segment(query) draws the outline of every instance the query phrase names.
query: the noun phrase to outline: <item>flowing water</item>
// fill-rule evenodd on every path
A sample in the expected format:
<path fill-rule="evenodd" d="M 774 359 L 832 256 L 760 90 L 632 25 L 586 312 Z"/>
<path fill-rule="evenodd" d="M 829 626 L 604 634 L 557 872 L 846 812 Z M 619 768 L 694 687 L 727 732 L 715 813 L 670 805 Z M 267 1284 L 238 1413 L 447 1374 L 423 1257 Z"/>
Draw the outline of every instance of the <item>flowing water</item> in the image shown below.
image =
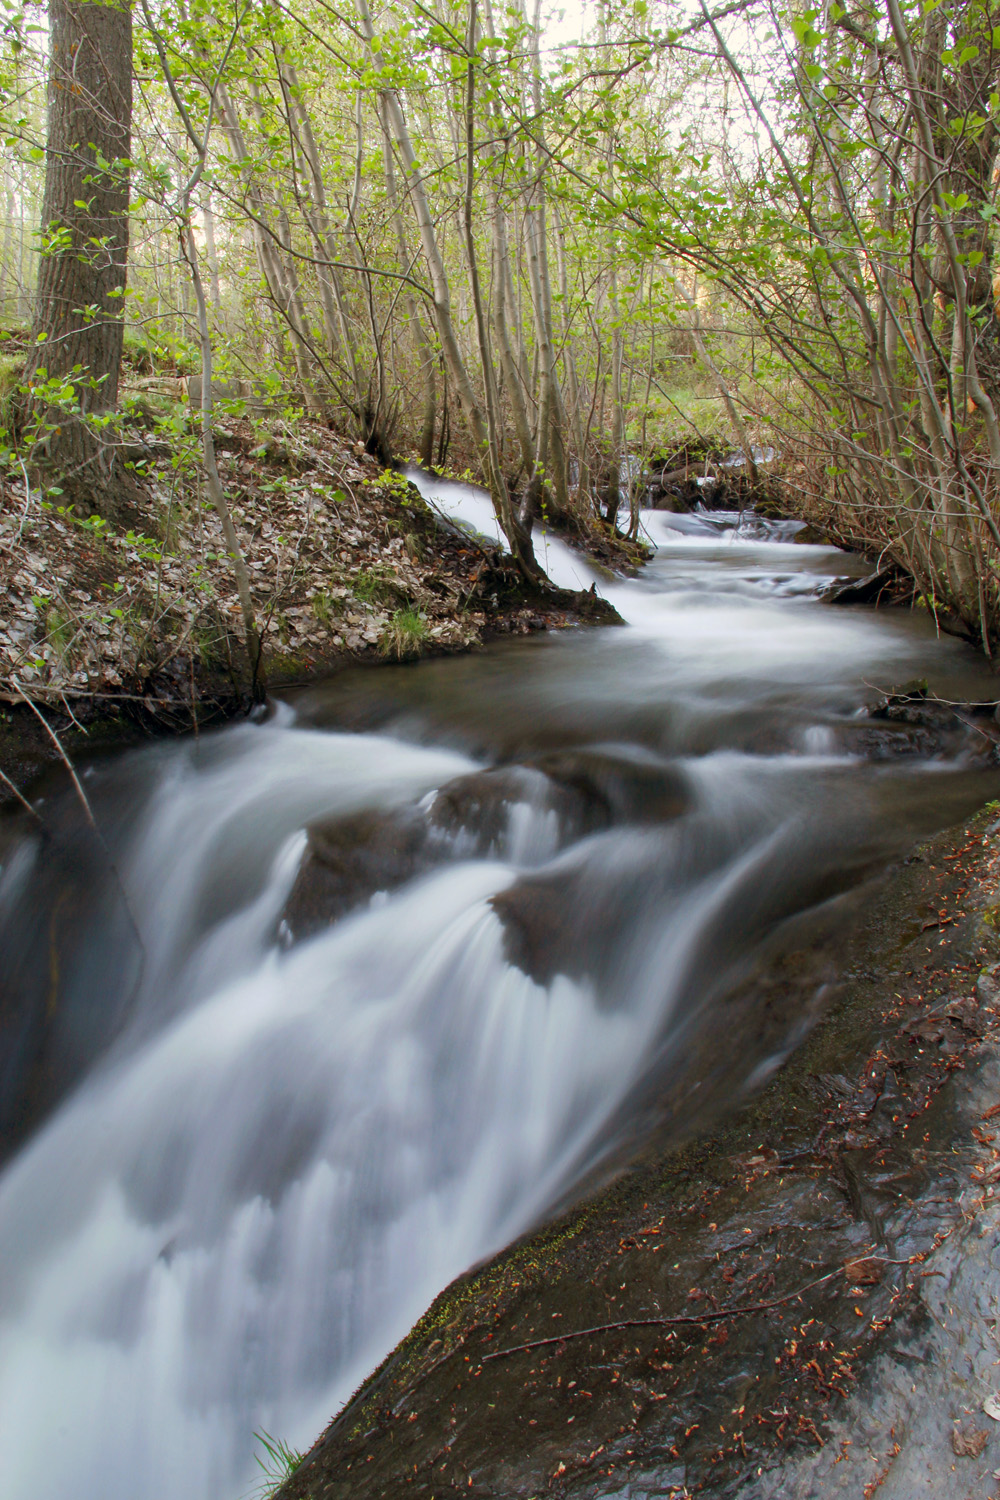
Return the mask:
<path fill-rule="evenodd" d="M 790 928 L 836 908 L 839 894 L 921 834 L 955 819 L 1000 789 L 988 730 L 934 734 L 903 724 L 874 729 L 862 710 L 880 689 L 920 676 L 948 699 L 992 699 L 994 680 L 974 654 L 915 615 L 830 608 L 815 597 L 824 581 L 862 568 L 835 550 L 794 545 L 789 524 L 647 514 L 657 555 L 636 581 L 596 580 L 629 624 L 507 642 L 478 655 L 370 672 L 357 669 L 272 706 L 266 721 L 108 757 L 87 768 L 84 783 L 101 832 L 96 838 L 70 791 L 53 781 L 40 790 L 44 835 L 11 818 L 0 846 L 0 940 L 4 957 L 0 1034 L 0 1125 L 13 1148 L 0 1183 L 0 1464 L 5 1500 L 231 1500 L 254 1490 L 254 1431 L 304 1446 L 449 1280 L 536 1223 L 654 1124 L 676 1131 L 701 1082 L 734 1099 L 769 1073 L 804 1029 L 796 1014 L 724 1035 L 725 1000 Z M 466 488 L 422 481 L 435 504 L 488 531 L 484 496 Z M 564 544 L 540 535 L 537 543 L 558 582 L 587 586 L 597 578 Z"/>

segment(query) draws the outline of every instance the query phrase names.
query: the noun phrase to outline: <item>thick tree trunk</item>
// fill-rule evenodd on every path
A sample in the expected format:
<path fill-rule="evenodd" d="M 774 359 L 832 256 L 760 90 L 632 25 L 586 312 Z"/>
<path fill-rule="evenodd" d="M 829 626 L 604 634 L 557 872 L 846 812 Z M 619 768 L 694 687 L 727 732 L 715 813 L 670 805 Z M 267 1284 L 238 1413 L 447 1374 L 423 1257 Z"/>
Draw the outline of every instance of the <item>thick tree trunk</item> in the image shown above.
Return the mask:
<path fill-rule="evenodd" d="M 26 370 L 28 385 L 38 391 L 30 400 L 29 420 L 38 424 L 34 457 L 45 461 L 69 500 L 108 515 L 115 511 L 122 479 L 116 471 L 116 448 L 92 421 L 116 407 L 122 346 L 128 239 L 129 167 L 132 96 L 132 17 L 128 0 L 49 0 L 50 45 L 46 173 L 41 232 L 42 242 L 32 343 Z M 40 387 L 58 377 L 73 394 L 55 399 Z"/>

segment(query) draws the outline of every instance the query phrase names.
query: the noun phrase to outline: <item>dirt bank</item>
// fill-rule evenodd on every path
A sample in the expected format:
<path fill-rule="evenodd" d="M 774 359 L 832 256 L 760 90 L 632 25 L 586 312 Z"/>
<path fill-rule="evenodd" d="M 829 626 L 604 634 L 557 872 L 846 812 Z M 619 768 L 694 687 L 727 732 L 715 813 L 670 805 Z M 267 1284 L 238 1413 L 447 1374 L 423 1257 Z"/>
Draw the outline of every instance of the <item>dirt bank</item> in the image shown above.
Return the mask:
<path fill-rule="evenodd" d="M 773 1082 L 712 1138 L 648 1158 L 593 1200 L 450 1288 L 330 1427 L 280 1493 L 282 1500 L 358 1500 L 393 1495 L 638 1497 L 826 1495 L 994 1494 L 988 1475 L 1000 1464 L 1000 1426 L 982 1412 L 982 1401 L 1000 1382 L 995 1318 L 1000 1302 L 994 1179 L 999 1177 L 1000 990 L 990 968 L 1000 957 L 1000 824 L 996 807 L 933 841 L 856 899 L 853 937 L 787 955 L 770 983 L 814 1007 L 823 964 L 835 964 L 840 978 L 824 1019 Z M 974 1252 L 973 1290 L 958 1302 L 966 1257 Z M 948 1369 L 924 1367 L 947 1356 Z"/>
<path fill-rule="evenodd" d="M 0 486 L 0 767 L 18 786 L 56 750 L 28 700 L 42 710 L 70 752 L 142 733 L 190 730 L 246 710 L 250 701 L 235 581 L 215 513 L 202 491 L 199 474 L 179 432 L 175 446 L 134 437 L 129 446 L 139 479 L 136 512 L 122 528 L 73 514 L 56 495 L 7 481 Z M 408 482 L 319 424 L 305 422 L 267 432 L 245 420 L 219 418 L 216 434 L 222 475 L 248 567 L 263 640 L 264 676 L 271 687 L 307 680 L 351 662 L 412 659 L 422 655 L 473 649 L 490 637 L 618 618 L 609 605 L 594 596 L 527 589 L 502 551 L 442 521 Z M 599 532 L 581 540 L 617 566 L 636 562 L 641 551 Z"/>

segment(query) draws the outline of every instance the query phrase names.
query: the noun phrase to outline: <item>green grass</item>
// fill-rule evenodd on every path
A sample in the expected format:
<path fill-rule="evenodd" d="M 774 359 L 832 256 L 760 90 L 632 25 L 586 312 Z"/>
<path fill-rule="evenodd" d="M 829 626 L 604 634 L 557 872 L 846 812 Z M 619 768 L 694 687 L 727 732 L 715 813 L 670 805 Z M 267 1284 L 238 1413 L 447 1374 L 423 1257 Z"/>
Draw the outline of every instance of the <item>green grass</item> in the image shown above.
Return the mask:
<path fill-rule="evenodd" d="M 707 393 L 696 386 L 679 384 L 665 388 L 661 393 L 653 389 L 646 409 L 646 444 L 654 451 L 667 451 L 699 437 L 722 446 L 729 446 L 732 440 L 723 403 L 717 395 Z M 628 429 L 630 441 L 639 442 L 642 430 L 641 413 L 633 416 Z"/>
<path fill-rule="evenodd" d="M 390 572 L 378 566 L 371 569 L 361 569 L 350 579 L 350 586 L 353 593 L 358 600 L 367 604 L 384 605 L 400 602 L 402 591 Z"/>
<path fill-rule="evenodd" d="M 405 608 L 396 611 L 380 638 L 378 647 L 380 655 L 398 660 L 402 660 L 420 655 L 429 634 L 429 628 L 425 619 L 414 608 Z"/>
<path fill-rule="evenodd" d="M 291 1447 L 283 1441 L 262 1430 L 254 1433 L 254 1437 L 264 1451 L 255 1455 L 256 1462 L 264 1474 L 264 1480 L 255 1493 L 259 1500 L 265 1500 L 276 1493 L 281 1486 L 301 1465 L 304 1455 Z"/>

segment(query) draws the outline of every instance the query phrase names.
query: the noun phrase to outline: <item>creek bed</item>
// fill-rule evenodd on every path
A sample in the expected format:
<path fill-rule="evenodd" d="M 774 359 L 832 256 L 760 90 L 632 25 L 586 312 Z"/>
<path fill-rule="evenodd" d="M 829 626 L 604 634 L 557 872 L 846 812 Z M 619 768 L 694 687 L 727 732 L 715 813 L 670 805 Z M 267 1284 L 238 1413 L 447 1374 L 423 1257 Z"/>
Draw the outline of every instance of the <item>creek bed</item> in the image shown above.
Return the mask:
<path fill-rule="evenodd" d="M 99 836 L 57 777 L 40 789 L 43 832 L 13 814 L 4 825 L 0 907 L 6 974 L 0 1026 L 4 1139 L 11 1157 L 0 1181 L 0 1413 L 9 1500 L 236 1500 L 253 1484 L 255 1431 L 303 1448 L 450 1281 L 560 1213 L 654 1144 L 659 1153 L 708 1130 L 758 1091 L 807 1040 L 830 1001 L 839 955 L 879 870 L 1000 792 L 992 714 L 958 713 L 922 697 L 870 712 L 894 686 L 920 678 L 940 701 L 987 703 L 996 681 L 979 657 L 917 614 L 829 608 L 818 591 L 865 565 L 830 548 L 795 545 L 787 523 L 654 513 L 644 519 L 658 552 L 638 580 L 608 580 L 551 537 L 539 541 L 557 583 L 600 587 L 628 624 L 504 643 L 475 656 L 343 674 L 275 702 L 266 721 L 108 757 L 82 771 Z M 448 1447 L 451 1418 L 437 1401 L 413 1427 L 432 1449 Z M 475 522 L 476 493 L 435 485 L 435 501 Z M 413 1493 L 475 1481 L 430 1467 Z M 478 1493 L 533 1493 L 495 1470 Z"/>

